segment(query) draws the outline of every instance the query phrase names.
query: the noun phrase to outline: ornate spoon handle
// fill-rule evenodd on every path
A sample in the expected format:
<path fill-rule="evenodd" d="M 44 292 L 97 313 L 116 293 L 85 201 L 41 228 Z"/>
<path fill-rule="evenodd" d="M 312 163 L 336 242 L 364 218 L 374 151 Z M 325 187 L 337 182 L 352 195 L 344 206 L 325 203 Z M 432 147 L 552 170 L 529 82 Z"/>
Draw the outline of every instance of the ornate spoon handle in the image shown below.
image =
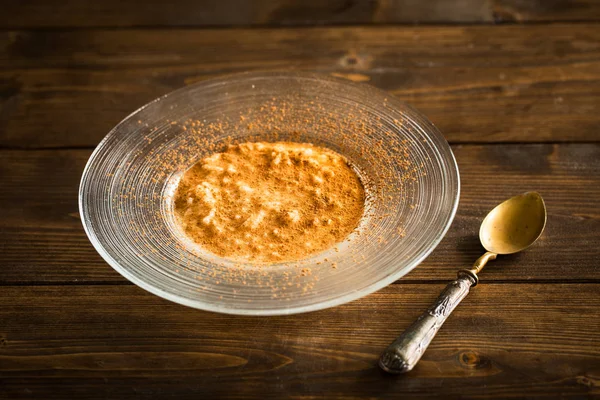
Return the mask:
<path fill-rule="evenodd" d="M 390 345 L 383 353 L 379 361 L 380 368 L 390 373 L 399 374 L 412 370 L 419 360 L 442 325 L 450 314 L 469 292 L 470 288 L 477 283 L 477 277 L 473 272 L 466 270 L 458 271 L 458 277 L 446 287 L 431 307 L 426 311 Z"/>

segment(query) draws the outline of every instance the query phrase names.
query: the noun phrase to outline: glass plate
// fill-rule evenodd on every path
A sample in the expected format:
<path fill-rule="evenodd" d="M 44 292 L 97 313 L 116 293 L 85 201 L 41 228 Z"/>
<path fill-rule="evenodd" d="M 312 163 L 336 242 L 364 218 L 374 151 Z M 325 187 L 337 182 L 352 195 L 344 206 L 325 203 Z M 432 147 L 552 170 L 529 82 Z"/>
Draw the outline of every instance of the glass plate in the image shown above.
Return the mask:
<path fill-rule="evenodd" d="M 459 172 L 450 147 L 438 130 L 422 115 L 387 93 L 370 86 L 309 73 L 270 72 L 238 74 L 201 82 L 170 93 L 140 108 L 115 127 L 102 141 L 93 153 L 84 171 L 79 192 L 79 205 L 84 228 L 91 242 L 104 259 L 123 276 L 144 289 L 169 300 L 200 309 L 233 314 L 276 315 L 306 312 L 343 304 L 371 293 L 397 280 L 417 266 L 439 243 L 453 220 L 459 200 Z M 308 142 L 330 148 L 345 156 L 360 175 L 368 194 L 366 211 L 356 232 L 336 247 L 298 262 L 259 266 L 230 261 L 204 251 L 185 237 L 174 221 L 171 197 L 181 175 L 197 161 L 215 151 L 223 150 L 229 142 L 262 141 Z"/>

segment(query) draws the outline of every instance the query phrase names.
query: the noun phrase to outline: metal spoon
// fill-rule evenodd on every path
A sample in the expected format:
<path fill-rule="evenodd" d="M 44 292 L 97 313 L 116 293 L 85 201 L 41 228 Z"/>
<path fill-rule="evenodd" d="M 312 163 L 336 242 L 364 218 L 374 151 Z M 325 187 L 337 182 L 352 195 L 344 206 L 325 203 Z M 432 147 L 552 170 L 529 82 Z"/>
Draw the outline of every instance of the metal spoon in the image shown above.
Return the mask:
<path fill-rule="evenodd" d="M 537 240 L 545 227 L 547 217 L 545 204 L 541 196 L 535 192 L 528 192 L 509 199 L 497 206 L 487 215 L 482 223 L 479 234 L 480 240 L 487 252 L 476 261 L 471 269 L 459 270 L 457 279 L 448 285 L 429 309 L 424 313 L 399 337 L 385 350 L 379 360 L 379 364 L 382 369 L 390 373 L 399 374 L 407 372 L 413 369 L 440 328 L 450 314 L 469 292 L 470 288 L 478 283 L 478 274 L 489 260 L 493 260 L 499 255 L 511 254 L 524 250 Z"/>

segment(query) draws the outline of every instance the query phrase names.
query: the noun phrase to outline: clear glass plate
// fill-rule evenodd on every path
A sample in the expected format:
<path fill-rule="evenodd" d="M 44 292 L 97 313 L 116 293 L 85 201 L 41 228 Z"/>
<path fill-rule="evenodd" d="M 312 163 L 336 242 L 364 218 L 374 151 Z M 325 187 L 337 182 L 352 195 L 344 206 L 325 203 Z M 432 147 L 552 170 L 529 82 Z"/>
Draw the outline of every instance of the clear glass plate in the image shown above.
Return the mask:
<path fill-rule="evenodd" d="M 397 280 L 417 266 L 439 243 L 453 220 L 459 200 L 459 172 L 450 147 L 438 130 L 423 116 L 392 96 L 373 87 L 309 73 L 272 72 L 238 74 L 202 82 L 170 93 L 140 108 L 115 127 L 96 148 L 84 170 L 79 193 L 80 212 L 85 230 L 94 247 L 112 267 L 135 284 L 161 297 L 195 308 L 232 314 L 275 315 L 299 313 L 331 307 L 360 298 Z M 360 175 L 368 193 L 366 212 L 356 232 L 336 247 L 299 262 L 260 266 L 232 262 L 204 251 L 185 237 L 173 219 L 171 196 L 180 176 L 197 161 L 215 151 L 223 150 L 228 143 L 260 140 L 306 142 L 330 148 L 344 155 Z"/>

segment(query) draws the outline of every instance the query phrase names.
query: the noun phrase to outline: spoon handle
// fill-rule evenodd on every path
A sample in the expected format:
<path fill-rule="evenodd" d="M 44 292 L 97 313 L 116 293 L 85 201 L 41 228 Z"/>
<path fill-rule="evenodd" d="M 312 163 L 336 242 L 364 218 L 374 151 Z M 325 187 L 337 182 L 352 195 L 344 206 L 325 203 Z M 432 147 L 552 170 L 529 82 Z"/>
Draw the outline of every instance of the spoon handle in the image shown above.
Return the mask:
<path fill-rule="evenodd" d="M 470 288 L 476 283 L 476 275 L 468 271 L 463 270 L 458 273 L 457 279 L 450 283 L 431 306 L 384 351 L 379 360 L 380 367 L 388 373 L 399 374 L 411 371 L 420 359 L 434 337 L 450 314 L 469 292 Z"/>

